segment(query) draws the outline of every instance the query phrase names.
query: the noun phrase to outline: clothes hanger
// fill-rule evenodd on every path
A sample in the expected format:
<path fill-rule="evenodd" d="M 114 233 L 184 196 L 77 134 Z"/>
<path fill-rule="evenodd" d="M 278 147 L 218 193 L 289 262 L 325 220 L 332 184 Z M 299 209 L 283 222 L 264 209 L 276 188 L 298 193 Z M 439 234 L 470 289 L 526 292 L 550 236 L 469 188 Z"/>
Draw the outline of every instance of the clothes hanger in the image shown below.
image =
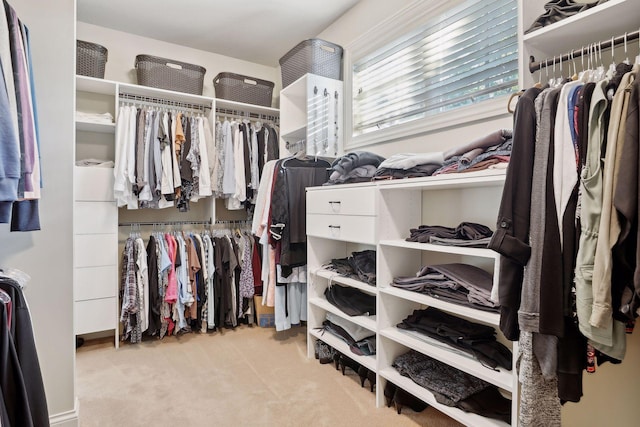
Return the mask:
<path fill-rule="evenodd" d="M 638 39 L 639 53 L 636 57 L 635 59 L 635 63 L 636 65 L 640 65 L 640 29 L 639 27 L 638 34 Z"/>
<path fill-rule="evenodd" d="M 614 74 L 616 70 L 615 57 L 615 50 L 614 37 L 612 37 L 611 40 L 611 63 L 608 70 L 606 74 L 606 77 L 610 79 Z"/>
<path fill-rule="evenodd" d="M 630 61 L 628 56 L 627 41 L 627 32 L 625 32 L 624 35 L 624 45 L 625 59 L 623 62 L 628 65 L 630 65 Z"/>
<path fill-rule="evenodd" d="M 576 81 L 578 80 L 579 76 L 577 71 L 577 67 L 575 62 L 574 51 L 572 48 L 570 55 L 572 65 L 573 63 L 574 72 L 572 76 L 571 75 L 571 80 Z"/>

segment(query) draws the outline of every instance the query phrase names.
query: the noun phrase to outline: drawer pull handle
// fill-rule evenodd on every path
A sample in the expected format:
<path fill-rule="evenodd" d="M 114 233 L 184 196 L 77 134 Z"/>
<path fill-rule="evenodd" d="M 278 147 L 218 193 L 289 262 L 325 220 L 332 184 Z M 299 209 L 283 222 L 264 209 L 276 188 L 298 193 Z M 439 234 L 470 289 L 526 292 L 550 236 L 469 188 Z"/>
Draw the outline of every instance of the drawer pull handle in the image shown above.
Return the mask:
<path fill-rule="evenodd" d="M 342 227 L 340 226 L 330 225 L 327 227 L 335 229 L 339 229 Z"/>
<path fill-rule="evenodd" d="M 327 203 L 332 204 L 341 204 L 341 201 L 330 201 Z"/>

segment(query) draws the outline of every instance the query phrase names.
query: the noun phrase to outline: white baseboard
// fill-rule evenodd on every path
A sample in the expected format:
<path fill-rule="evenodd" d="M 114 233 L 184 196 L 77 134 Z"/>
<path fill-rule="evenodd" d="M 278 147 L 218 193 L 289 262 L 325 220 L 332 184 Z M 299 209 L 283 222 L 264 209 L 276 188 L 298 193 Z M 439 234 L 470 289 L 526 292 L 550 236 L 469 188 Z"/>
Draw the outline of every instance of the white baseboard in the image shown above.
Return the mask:
<path fill-rule="evenodd" d="M 72 410 L 56 414 L 50 416 L 50 425 L 53 427 L 78 427 L 79 419 L 79 403 L 76 397 L 75 402 L 74 409 Z"/>

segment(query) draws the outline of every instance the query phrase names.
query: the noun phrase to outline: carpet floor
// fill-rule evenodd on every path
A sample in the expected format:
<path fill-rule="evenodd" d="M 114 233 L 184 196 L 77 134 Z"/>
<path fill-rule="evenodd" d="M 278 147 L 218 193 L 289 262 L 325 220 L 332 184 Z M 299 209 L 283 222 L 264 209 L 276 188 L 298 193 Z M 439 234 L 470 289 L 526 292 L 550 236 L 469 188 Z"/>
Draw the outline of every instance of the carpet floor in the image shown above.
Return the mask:
<path fill-rule="evenodd" d="M 359 377 L 348 368 L 345 377 L 330 364 L 320 365 L 317 360 L 306 358 L 306 329 L 297 327 L 285 332 L 276 333 L 274 329 L 243 326 L 233 330 L 209 334 L 190 334 L 158 340 L 150 339 L 136 345 L 122 344 L 119 350 L 114 349 L 113 340 L 105 339 L 88 341 L 76 351 L 76 383 L 81 427 L 106 426 L 187 426 L 196 427 L 233 425 L 238 426 L 411 426 L 450 427 L 461 425 L 432 408 L 416 413 L 405 407 L 399 416 L 393 408 L 375 408 L 375 394 L 360 386 Z"/>

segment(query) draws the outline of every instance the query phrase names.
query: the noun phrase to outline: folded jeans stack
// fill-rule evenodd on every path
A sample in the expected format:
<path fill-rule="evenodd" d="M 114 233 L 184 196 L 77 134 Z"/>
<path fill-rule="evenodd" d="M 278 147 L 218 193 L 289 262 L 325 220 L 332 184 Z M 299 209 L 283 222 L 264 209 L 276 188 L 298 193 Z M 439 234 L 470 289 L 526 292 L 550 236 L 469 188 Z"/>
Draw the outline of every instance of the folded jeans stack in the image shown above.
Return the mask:
<path fill-rule="evenodd" d="M 492 275 L 475 266 L 459 263 L 423 266 L 415 277 L 397 277 L 393 279 L 392 286 L 428 295 L 432 297 L 458 304 L 467 306 L 486 311 L 497 311 L 498 304 L 491 299 L 491 293 L 493 282 Z"/>
<path fill-rule="evenodd" d="M 376 297 L 361 291 L 355 288 L 342 286 L 334 284 L 328 287 L 325 291 L 325 296 L 328 302 L 340 309 L 349 316 L 370 315 L 376 315 Z"/>
<path fill-rule="evenodd" d="M 492 368 L 502 367 L 508 370 L 512 370 L 512 353 L 507 347 L 496 341 L 496 333 L 494 328 L 490 326 L 476 323 L 454 316 L 432 307 L 421 310 L 416 310 L 396 326 L 400 329 L 418 332 L 471 354 L 482 363 Z"/>
<path fill-rule="evenodd" d="M 417 228 L 410 229 L 410 236 L 406 240 L 412 242 L 427 243 L 453 246 L 486 248 L 494 232 L 488 227 L 481 224 L 470 222 L 462 222 L 456 228 L 436 225 L 421 225 Z"/>
<path fill-rule="evenodd" d="M 330 263 L 322 267 L 324 268 L 333 271 L 345 277 L 356 279 L 374 286 L 376 285 L 376 251 L 372 250 L 366 250 L 358 252 L 354 252 L 347 258 L 332 259 Z"/>

